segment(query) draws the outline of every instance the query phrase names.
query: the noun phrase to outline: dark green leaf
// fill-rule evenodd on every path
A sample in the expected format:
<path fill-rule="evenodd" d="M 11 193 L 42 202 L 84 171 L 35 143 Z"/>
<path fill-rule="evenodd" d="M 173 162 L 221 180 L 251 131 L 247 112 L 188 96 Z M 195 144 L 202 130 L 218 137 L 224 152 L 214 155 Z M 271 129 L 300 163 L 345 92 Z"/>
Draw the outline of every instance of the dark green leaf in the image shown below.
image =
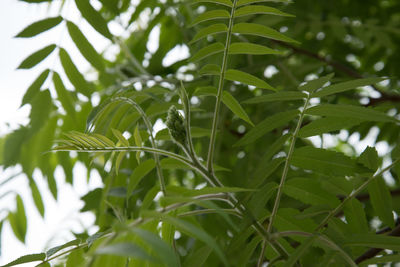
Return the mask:
<path fill-rule="evenodd" d="M 296 263 L 307 251 L 318 237 L 317 235 L 313 235 L 309 237 L 305 240 L 305 241 L 301 243 L 302 244 L 295 249 L 295 250 L 289 257 L 284 266 L 291 267 L 296 264 Z"/>
<path fill-rule="evenodd" d="M 230 69 L 226 71 L 225 75 L 225 79 L 233 81 L 237 81 L 241 83 L 258 87 L 263 89 L 267 89 L 275 91 L 275 88 L 274 88 L 264 81 L 248 73 L 242 71 L 231 69 Z"/>
<path fill-rule="evenodd" d="M 312 93 L 316 90 L 320 88 L 328 82 L 333 78 L 334 74 L 333 73 L 310 81 L 309 81 L 302 85 L 298 88 L 301 91 L 306 91 L 310 93 Z"/>
<path fill-rule="evenodd" d="M 1 266 L 2 267 L 6 267 L 18 265 L 20 264 L 33 262 L 38 261 L 42 261 L 46 258 L 46 254 L 44 253 L 40 253 L 38 254 L 33 254 L 25 255 L 5 265 Z"/>
<path fill-rule="evenodd" d="M 223 51 L 224 50 L 224 46 L 223 44 L 218 42 L 219 43 L 214 43 L 203 48 L 198 51 L 192 56 L 190 60 L 194 62 L 198 61 L 207 57 Z"/>
<path fill-rule="evenodd" d="M 155 162 L 153 159 L 149 159 L 140 163 L 133 171 L 133 172 L 129 179 L 128 190 L 128 196 L 130 196 L 133 191 L 139 183 L 143 177 L 147 175 L 154 167 L 155 169 Z"/>
<path fill-rule="evenodd" d="M 291 3 L 291 0 L 238 0 L 237 3 L 237 7 L 238 7 L 251 4 L 253 3 L 270 2 L 287 3 Z"/>
<path fill-rule="evenodd" d="M 199 40 L 208 36 L 209 35 L 219 33 L 226 32 L 228 28 L 227 28 L 226 24 L 220 23 L 216 23 L 218 24 L 213 24 L 204 28 L 200 29 L 193 38 L 190 42 L 191 43 L 193 43 Z"/>
<path fill-rule="evenodd" d="M 302 127 L 299 132 L 298 136 L 303 138 L 322 134 L 340 130 L 352 127 L 361 123 L 362 121 L 352 118 L 332 117 L 323 118 L 317 119 Z"/>
<path fill-rule="evenodd" d="M 191 26 L 193 26 L 199 23 L 210 20 L 221 19 L 226 19 L 230 17 L 230 15 L 228 11 L 220 9 L 221 10 L 215 10 L 207 11 L 197 16 L 192 23 Z"/>
<path fill-rule="evenodd" d="M 243 109 L 239 103 L 229 92 L 225 91 L 223 91 L 222 100 L 225 105 L 236 115 L 251 125 L 254 126 L 244 109 Z"/>
<path fill-rule="evenodd" d="M 298 114 L 298 110 L 289 110 L 291 111 L 282 112 L 271 116 L 267 118 L 258 124 L 248 132 L 247 132 L 245 136 L 238 141 L 234 146 L 240 146 L 249 144 L 255 141 L 267 133 L 279 127 L 286 125 L 290 121 L 295 118 Z"/>
<path fill-rule="evenodd" d="M 233 26 L 233 32 L 235 33 L 259 36 L 275 40 L 287 42 L 298 43 L 298 42 L 290 38 L 267 26 L 262 25 L 253 23 L 238 23 Z"/>
<path fill-rule="evenodd" d="M 25 59 L 23 61 L 17 68 L 20 69 L 29 69 L 35 66 L 46 58 L 56 47 L 56 45 L 55 44 L 51 44 L 35 52 L 29 56 Z"/>
<path fill-rule="evenodd" d="M 229 50 L 229 54 L 245 54 L 256 55 L 277 54 L 282 54 L 282 52 L 268 48 L 268 47 L 256 44 L 243 42 L 236 42 L 231 44 Z"/>
<path fill-rule="evenodd" d="M 365 213 L 363 204 L 359 201 L 357 199 L 353 198 L 347 202 L 343 209 L 346 219 L 346 221 L 352 230 L 353 233 L 367 233 L 369 230 L 369 228 Z"/>
<path fill-rule="evenodd" d="M 300 100 L 306 98 L 307 96 L 306 94 L 301 92 L 295 91 L 280 91 L 282 92 L 278 92 L 259 96 L 252 98 L 249 99 L 243 102 L 244 103 L 249 104 L 253 104 L 266 102 L 285 101 L 296 100 Z"/>
<path fill-rule="evenodd" d="M 375 212 L 378 216 L 383 222 L 390 227 L 393 228 L 395 224 L 393 214 L 393 209 L 392 198 L 389 190 L 382 177 L 378 177 L 373 179 L 368 186 L 368 191 L 370 198 L 370 200 Z"/>
<path fill-rule="evenodd" d="M 202 75 L 212 75 L 219 76 L 221 71 L 221 69 L 219 65 L 213 64 L 207 64 L 201 68 L 199 72 Z M 215 92 L 216 92 L 216 88 L 214 87 L 212 88 L 215 88 Z M 213 94 L 216 95 L 216 93 Z"/>
<path fill-rule="evenodd" d="M 75 112 L 76 113 L 74 105 L 74 102 L 71 95 L 71 92 L 66 89 L 61 79 L 61 78 L 57 72 L 53 72 L 53 81 L 57 94 L 57 98 L 61 103 L 68 116 L 70 116 L 73 118 L 77 117 L 76 116 Z"/>
<path fill-rule="evenodd" d="M 41 86 L 43 85 L 47 78 L 51 70 L 47 69 L 41 73 L 29 87 L 24 95 L 21 105 L 22 106 L 26 104 L 31 102 L 32 100 L 40 90 Z"/>
<path fill-rule="evenodd" d="M 25 28 L 21 32 L 16 35 L 16 37 L 24 37 L 24 38 L 28 37 L 32 37 L 44 32 L 58 25 L 64 19 L 60 16 L 56 17 L 52 17 L 41 20 L 33 23 Z"/>
<path fill-rule="evenodd" d="M 112 40 L 113 37 L 108 28 L 107 23 L 100 13 L 92 7 L 89 0 L 75 0 L 75 3 L 81 14 L 88 22 L 94 29 L 107 38 L 111 40 Z"/>
<path fill-rule="evenodd" d="M 46 251 L 46 257 L 48 258 L 50 257 L 59 251 L 65 248 L 71 247 L 72 246 L 76 246 L 80 244 L 81 240 L 80 239 L 77 239 L 70 241 L 62 245 L 57 246 L 49 249 L 49 250 Z"/>
<path fill-rule="evenodd" d="M 198 3 L 213 3 L 223 5 L 230 7 L 232 7 L 232 2 L 229 0 L 196 0 L 193 2 Z"/>
<path fill-rule="evenodd" d="M 236 10 L 235 13 L 235 17 L 239 17 L 249 15 L 265 14 L 270 15 L 285 16 L 290 17 L 294 17 L 293 15 L 283 12 L 275 8 L 269 7 L 270 6 L 256 5 L 248 5 L 250 6 L 245 6 Z"/>
<path fill-rule="evenodd" d="M 381 235 L 371 234 L 355 234 L 347 239 L 344 243 L 343 245 L 346 246 L 358 246 L 374 248 L 379 248 L 400 251 L 400 246 L 399 237 Z"/>
<path fill-rule="evenodd" d="M 380 164 L 380 160 L 378 154 L 378 153 L 374 147 L 372 147 L 368 146 L 362 153 L 359 157 L 358 160 L 358 162 L 362 164 L 366 167 L 374 171 L 376 171 L 378 168 Z"/>

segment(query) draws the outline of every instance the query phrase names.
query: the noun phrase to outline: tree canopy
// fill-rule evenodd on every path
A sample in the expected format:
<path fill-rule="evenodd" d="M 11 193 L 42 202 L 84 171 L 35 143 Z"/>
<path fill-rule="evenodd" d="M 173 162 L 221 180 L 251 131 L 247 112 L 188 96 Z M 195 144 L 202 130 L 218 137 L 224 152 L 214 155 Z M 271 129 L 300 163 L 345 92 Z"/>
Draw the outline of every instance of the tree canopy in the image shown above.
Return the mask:
<path fill-rule="evenodd" d="M 42 266 L 264 266 L 358 266 L 400 262 L 400 164 L 399 128 L 400 116 L 399 71 L 400 3 L 394 0 L 340 0 L 334 1 L 290 0 L 176 0 L 116 1 L 62 0 L 61 9 L 68 8 L 67 2 L 75 4 L 83 20 L 110 43 L 104 51 L 97 51 L 94 44 L 80 29 L 80 25 L 63 16 L 49 17 L 26 26 L 16 37 L 31 38 L 60 26 L 92 68 L 83 71 L 61 42 L 51 40 L 21 62 L 18 69 L 32 69 L 47 57 L 54 54 L 63 71 L 47 66 L 26 90 L 21 105 L 31 105 L 29 123 L 0 138 L 0 164 L 4 168 L 20 165 L 28 180 L 37 211 L 44 217 L 45 205 L 32 175 L 38 169 L 47 180 L 48 188 L 56 200 L 59 189 L 54 176 L 56 167 L 61 166 L 67 182 L 73 183 L 73 166 L 78 162 L 99 173 L 104 185 L 82 196 L 84 206 L 81 211 L 93 211 L 100 231 L 94 235 L 75 233 L 76 239 L 38 254 L 26 255 L 4 266 L 12 266 L 27 262 L 36 262 Z M 15 194 L 16 209 L 1 217 L 0 228 L 5 221 L 9 222 L 16 237 L 24 243 L 28 221 L 21 196 Z M 45 0 L 21 0 L 33 4 L 55 4 Z M 114 34 L 115 25 L 124 30 L 121 35 Z M 386 144 L 387 149 L 379 149 L 379 144 Z M 157 36 L 151 45 L 149 36 Z"/>

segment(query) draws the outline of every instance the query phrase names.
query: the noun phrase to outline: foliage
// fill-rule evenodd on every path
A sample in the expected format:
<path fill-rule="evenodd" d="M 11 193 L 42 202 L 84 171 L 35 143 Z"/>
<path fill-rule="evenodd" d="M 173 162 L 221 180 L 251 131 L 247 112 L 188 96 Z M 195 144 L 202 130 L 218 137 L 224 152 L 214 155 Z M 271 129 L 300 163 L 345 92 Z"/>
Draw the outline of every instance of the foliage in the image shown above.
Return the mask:
<path fill-rule="evenodd" d="M 21 105 L 31 105 L 30 122 L 1 139 L 1 163 L 4 168 L 20 164 L 29 181 L 33 199 L 42 217 L 45 207 L 32 175 L 36 168 L 46 177 L 51 192 L 57 199 L 57 186 L 53 172 L 58 165 L 63 168 L 67 182 L 72 183 L 72 168 L 77 161 L 83 162 L 88 170 L 98 170 L 105 185 L 81 197 L 85 204 L 81 211 L 93 211 L 100 230 L 96 235 L 77 234 L 77 239 L 50 249 L 46 253 L 26 255 L 5 266 L 37 261 L 43 266 L 152 266 L 260 266 L 267 262 L 272 266 L 352 266 L 399 261 L 400 242 L 399 199 L 400 167 L 396 164 L 400 155 L 399 137 L 398 50 L 400 16 L 396 11 L 400 6 L 396 1 L 313 1 L 259 0 L 127 1 L 100 1 L 100 9 L 95 9 L 89 0 L 76 0 L 75 4 L 84 19 L 119 51 L 114 59 L 108 59 L 94 47 L 77 25 L 66 17 L 52 17 L 33 23 L 16 35 L 20 38 L 30 38 L 56 27 L 66 27 L 71 40 L 96 72 L 97 78 L 91 80 L 80 70 L 62 44 L 50 44 L 28 56 L 20 65 L 19 69 L 31 69 L 48 56 L 57 54 L 64 72 L 45 69 L 26 91 Z M 0 224 L 8 220 L 17 238 L 24 242 L 27 223 L 22 197 L 16 195 L 16 211 L 10 211 Z M 362 139 L 373 139 L 371 143 L 385 142 L 389 149 L 379 153 L 375 147 L 368 147 L 360 153 L 358 144 L 349 138 L 357 135 Z M 191 57 L 166 64 L 172 51 L 189 47 Z M 158 49 L 152 53 L 147 46 L 150 33 L 160 31 Z M 114 35 L 108 26 L 118 22 L 128 33 L 126 39 Z M 167 129 L 153 129 L 163 121 Z M 97 107 L 92 104 L 98 96 L 101 100 Z M 35 4 L 45 1 L 23 0 Z"/>

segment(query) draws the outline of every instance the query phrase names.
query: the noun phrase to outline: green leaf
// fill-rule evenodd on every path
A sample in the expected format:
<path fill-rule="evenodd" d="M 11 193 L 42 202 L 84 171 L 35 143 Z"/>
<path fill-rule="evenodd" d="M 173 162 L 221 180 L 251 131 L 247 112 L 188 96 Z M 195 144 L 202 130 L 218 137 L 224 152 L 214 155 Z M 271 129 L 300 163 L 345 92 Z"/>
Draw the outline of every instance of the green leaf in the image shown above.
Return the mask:
<path fill-rule="evenodd" d="M 229 0 L 195 0 L 194 3 L 213 3 L 223 5 L 230 7 L 234 6 L 233 5 L 231 1 Z"/>
<path fill-rule="evenodd" d="M 160 260 L 160 262 L 161 262 L 167 266 L 174 267 L 179 266 L 179 263 L 174 251 L 171 246 L 169 246 L 157 235 L 151 232 L 142 229 L 136 228 L 131 230 L 131 231 L 137 235 L 150 246 Z"/>
<path fill-rule="evenodd" d="M 298 110 L 291 110 L 272 115 L 272 116 L 268 117 L 258 124 L 248 132 L 247 132 L 245 136 L 238 141 L 234 146 L 241 146 L 249 144 L 255 141 L 267 133 L 279 127 L 286 125 L 290 121 L 294 119 L 298 114 Z"/>
<path fill-rule="evenodd" d="M 98 70 L 102 72 L 105 68 L 104 60 L 102 57 L 95 49 L 92 45 L 86 38 L 80 30 L 73 22 L 67 21 L 67 28 L 70 36 L 73 41 L 81 53 L 90 64 Z"/>
<path fill-rule="evenodd" d="M 17 68 L 18 69 L 29 69 L 35 66 L 46 58 L 56 47 L 56 45 L 55 44 L 51 44 L 35 52 L 29 56 L 25 59 L 23 61 Z"/>
<path fill-rule="evenodd" d="M 233 26 L 233 32 L 236 33 L 242 34 L 253 35 L 267 38 L 275 40 L 294 43 L 298 43 L 298 42 L 294 40 L 267 26 L 262 25 L 253 23 L 238 23 Z"/>
<path fill-rule="evenodd" d="M 111 40 L 112 40 L 113 37 L 108 28 L 107 23 L 100 13 L 92 7 L 89 0 L 75 0 L 75 3 L 77 7 L 81 14 L 86 20 L 94 29 L 105 37 Z"/>
<path fill-rule="evenodd" d="M 155 162 L 153 159 L 149 159 L 140 163 L 133 171 L 133 172 L 129 179 L 128 189 L 127 196 L 129 197 L 132 193 L 143 177 L 147 175 L 154 167 L 155 169 Z"/>
<path fill-rule="evenodd" d="M 385 80 L 385 78 L 367 78 L 363 79 L 359 79 L 345 82 L 339 83 L 325 87 L 318 91 L 313 93 L 311 97 L 322 97 L 334 94 L 339 93 L 359 87 L 377 83 L 383 80 Z"/>
<path fill-rule="evenodd" d="M 155 260 L 154 258 L 150 256 L 147 252 L 140 247 L 134 244 L 130 243 L 118 243 L 116 244 L 112 244 L 108 245 L 98 248 L 95 252 L 95 254 L 102 255 L 111 255 L 129 257 L 142 259 L 147 261 L 154 262 Z"/>
<path fill-rule="evenodd" d="M 76 240 L 72 240 L 62 245 L 57 246 L 49 249 L 49 250 L 46 251 L 46 257 L 48 258 L 50 257 L 59 251 L 65 248 L 73 246 L 78 246 L 81 242 L 81 240 L 79 239 L 74 239 Z"/>
<path fill-rule="evenodd" d="M 8 218 L 10 224 L 13 231 L 15 235 L 20 241 L 24 243 L 25 241 L 26 234 L 27 230 L 27 220 L 25 211 L 24 204 L 21 197 L 17 194 L 15 199 L 16 205 L 16 211 L 14 212 L 10 212 Z"/>
<path fill-rule="evenodd" d="M 191 27 L 199 23 L 210 20 L 221 19 L 226 19 L 230 18 L 230 15 L 228 11 L 221 9 L 217 10 L 213 10 L 202 13 L 196 17 L 190 26 Z"/>
<path fill-rule="evenodd" d="M 357 172 L 361 172 L 366 171 L 362 168 L 358 167 L 355 161 L 341 153 L 313 147 L 309 146 L 303 146 L 305 147 L 298 148 L 294 151 L 291 163 L 293 165 L 304 169 L 311 170 L 333 176 L 338 176 L 353 175 Z"/>
<path fill-rule="evenodd" d="M 245 111 L 239 103 L 229 92 L 225 91 L 223 91 L 222 100 L 223 103 L 236 115 L 240 118 L 248 123 L 253 126 L 255 125 L 253 124 Z"/>
<path fill-rule="evenodd" d="M 126 146 L 126 147 L 130 146 L 129 142 L 122 134 L 119 130 L 111 128 L 112 132 L 114 135 L 118 140 L 122 146 Z"/>
<path fill-rule="evenodd" d="M 340 130 L 352 127 L 361 123 L 363 121 L 356 119 L 352 118 L 334 117 L 328 117 L 324 118 L 317 119 L 302 127 L 299 132 L 298 136 L 303 138 L 322 134 Z"/>
<path fill-rule="evenodd" d="M 143 142 L 139 131 L 138 124 L 137 124 L 134 131 L 134 135 L 135 145 L 139 147 L 142 147 L 142 144 Z M 138 163 L 140 163 L 140 156 L 141 152 L 139 151 L 137 151 L 136 154 L 136 158 Z"/>
<path fill-rule="evenodd" d="M 212 34 L 221 33 L 226 32 L 228 29 L 226 25 L 227 24 L 220 23 L 216 23 L 218 24 L 213 24 L 204 28 L 200 29 L 193 38 L 190 42 L 190 44 L 195 42 Z"/>
<path fill-rule="evenodd" d="M 203 48 L 198 51 L 192 56 L 190 60 L 193 62 L 194 62 L 198 61 L 207 57 L 223 51 L 224 50 L 224 46 L 222 43 L 218 42 L 216 43 L 214 43 Z"/>
<path fill-rule="evenodd" d="M 366 234 L 355 234 L 349 237 L 343 244 L 345 246 L 358 246 L 374 248 L 388 249 L 389 250 L 400 251 L 400 246 L 399 237 L 390 236 L 382 235 L 370 234 L 364 233 Z"/>
<path fill-rule="evenodd" d="M 202 67 L 199 71 L 200 74 L 203 75 L 212 75 L 219 76 L 221 71 L 221 69 L 219 65 L 213 64 L 206 64 L 206 65 Z M 216 89 L 215 86 L 214 88 Z"/>
<path fill-rule="evenodd" d="M 32 37 L 44 32 L 58 25 L 64 19 L 60 16 L 56 17 L 52 17 L 41 20 L 33 23 L 28 26 L 23 30 L 14 37 L 21 37 L 23 38 Z"/>
<path fill-rule="evenodd" d="M 47 78 L 50 72 L 50 71 L 48 68 L 41 73 L 29 87 L 23 97 L 22 104 L 21 102 L 21 107 L 26 104 L 31 102 L 32 100 L 40 90 L 41 86 L 43 85 Z"/>
<path fill-rule="evenodd" d="M 237 81 L 241 83 L 250 85 L 258 87 L 263 89 L 267 89 L 275 91 L 276 89 L 274 88 L 264 81 L 248 73 L 237 70 L 231 69 L 230 69 L 226 71 L 225 75 L 225 79 L 232 81 Z"/>
<path fill-rule="evenodd" d="M 45 125 L 49 117 L 53 106 L 52 103 L 52 98 L 48 89 L 39 92 L 32 101 L 31 103 L 32 109 L 31 107 L 31 112 L 29 116 L 30 118 L 31 132 L 35 132 Z"/>
<path fill-rule="evenodd" d="M 368 233 L 369 229 L 368 222 L 366 218 L 366 214 L 365 213 L 363 204 L 355 198 L 351 198 L 345 205 L 343 210 L 345 215 L 347 224 L 349 225 L 353 233 Z"/>
<path fill-rule="evenodd" d="M 201 247 L 195 251 L 191 254 L 187 256 L 184 262 L 183 266 L 199 267 L 206 266 L 204 265 L 212 250 L 212 248 L 206 245 L 206 246 Z"/>
<path fill-rule="evenodd" d="M 387 225 L 392 228 L 394 227 L 395 223 L 393 215 L 393 209 L 392 198 L 389 190 L 383 178 L 381 177 L 377 177 L 370 182 L 368 186 L 368 191 L 370 198 L 371 203 L 375 212 L 381 221 Z"/>
<path fill-rule="evenodd" d="M 328 82 L 333 78 L 334 74 L 333 73 L 310 81 L 309 81 L 302 85 L 297 88 L 301 91 L 306 91 L 312 94 L 314 91 L 320 88 Z"/>
<path fill-rule="evenodd" d="M 76 91 L 88 97 L 90 97 L 93 90 L 93 89 L 86 80 L 80 71 L 79 71 L 69 55 L 65 49 L 61 48 L 60 47 L 59 54 L 60 60 L 63 67 L 64 71 L 67 76 L 69 80 L 75 88 Z"/>
<path fill-rule="evenodd" d="M 258 55 L 275 54 L 279 54 L 279 55 L 283 54 L 282 52 L 268 48 L 268 47 L 256 44 L 243 42 L 236 42 L 231 44 L 229 50 L 229 54 L 243 54 Z"/>
<path fill-rule="evenodd" d="M 368 266 L 375 265 L 381 263 L 396 263 L 400 262 L 400 254 L 395 254 L 391 255 L 384 255 L 365 260 L 366 261 L 361 262 L 359 266 Z"/>
<path fill-rule="evenodd" d="M 284 193 L 289 196 L 301 201 L 304 203 L 312 205 L 327 205 L 334 208 L 340 204 L 339 200 L 332 194 L 322 188 L 319 182 L 315 180 L 306 178 L 292 178 L 285 183 L 284 189 Z"/>
<path fill-rule="evenodd" d="M 296 248 L 294 252 L 291 253 L 288 259 L 285 263 L 285 266 L 290 267 L 294 266 L 299 259 L 304 255 L 318 237 L 317 235 L 313 235 L 311 236 L 310 236 L 305 240 L 301 243 L 301 245 Z"/>
<path fill-rule="evenodd" d="M 378 154 L 378 153 L 374 147 L 367 146 L 367 147 L 358 158 L 358 162 L 365 166 L 366 167 L 374 171 L 376 171 L 378 168 L 380 164 L 380 160 Z"/>
<path fill-rule="evenodd" d="M 85 259 L 83 251 L 83 249 L 79 249 L 71 252 L 68 256 L 66 263 L 66 267 L 83 267 L 85 264 Z"/>
<path fill-rule="evenodd" d="M 74 105 L 74 100 L 72 99 L 71 92 L 66 89 L 61 79 L 61 78 L 57 72 L 53 72 L 53 81 L 57 94 L 57 98 L 61 103 L 68 116 L 70 116 L 74 119 L 76 117 L 76 113 Z"/>
<path fill-rule="evenodd" d="M 44 217 L 45 209 L 43 201 L 39 190 L 36 184 L 36 183 L 32 177 L 28 177 L 29 179 L 29 186 L 31 191 L 32 197 L 34 201 L 35 205 L 39 212 L 43 219 Z"/>
<path fill-rule="evenodd" d="M 301 100 L 307 97 L 308 96 L 304 93 L 297 91 L 279 91 L 281 92 L 272 93 L 264 95 L 259 96 L 245 100 L 243 103 L 248 104 L 253 104 L 267 102 L 285 101 L 296 100 Z"/>
<path fill-rule="evenodd" d="M 270 6 L 258 5 L 248 5 L 250 6 L 245 6 L 236 10 L 235 13 L 235 17 L 239 17 L 249 15 L 263 14 L 272 15 L 283 16 L 290 17 L 294 17 L 293 15 L 283 12 L 275 8 L 269 7 Z"/>
<path fill-rule="evenodd" d="M 286 3 L 290 3 L 293 1 L 289 0 L 238 0 L 237 3 L 237 7 L 238 7 L 251 4 L 254 3 L 269 2 Z"/>
<path fill-rule="evenodd" d="M 322 104 L 307 109 L 305 112 L 307 114 L 314 115 L 331 117 L 350 118 L 366 121 L 389 122 L 395 122 L 398 121 L 394 118 L 389 116 L 382 112 L 369 108 L 362 107 L 358 106 L 338 104 Z"/>
<path fill-rule="evenodd" d="M 21 264 L 33 262 L 37 261 L 41 261 L 45 260 L 46 256 L 46 254 L 44 253 L 40 253 L 36 254 L 33 254 L 25 255 L 5 265 L 1 266 L 2 267 L 6 267 L 13 266 Z"/>

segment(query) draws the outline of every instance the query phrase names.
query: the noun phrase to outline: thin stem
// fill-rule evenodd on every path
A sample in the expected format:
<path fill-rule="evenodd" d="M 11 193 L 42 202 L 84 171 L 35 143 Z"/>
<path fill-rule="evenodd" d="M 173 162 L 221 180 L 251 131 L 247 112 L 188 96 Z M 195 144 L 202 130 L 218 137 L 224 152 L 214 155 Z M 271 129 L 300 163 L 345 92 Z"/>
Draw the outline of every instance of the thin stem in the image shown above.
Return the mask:
<path fill-rule="evenodd" d="M 262 267 L 263 261 L 264 261 L 266 246 L 267 248 L 267 242 L 265 239 L 262 244 L 262 247 L 259 258 L 258 259 L 257 267 Z"/>
<path fill-rule="evenodd" d="M 310 100 L 310 94 L 309 94 L 306 100 L 302 110 L 295 130 L 292 136 L 292 138 L 289 149 L 288 154 L 286 158 L 285 164 L 280 182 L 277 193 L 272 212 L 270 218 L 267 230 L 270 234 L 271 233 L 273 225 L 279 206 L 283 190 L 284 185 L 287 175 L 289 169 L 290 163 L 291 158 L 294 151 L 295 144 L 299 130 L 300 130 L 303 119 Z"/>
<path fill-rule="evenodd" d="M 342 201 L 335 209 L 330 212 L 318 226 L 315 230 L 316 231 L 320 230 L 328 223 L 330 219 L 336 215 L 342 209 L 346 203 L 357 195 L 367 187 L 370 182 L 378 177 L 379 177 L 385 172 L 389 170 L 395 165 L 400 162 L 400 159 L 396 159 L 396 160 L 386 167 L 384 168 L 374 175 L 367 180 L 359 187 L 355 190 Z"/>
<path fill-rule="evenodd" d="M 229 48 L 231 40 L 232 31 L 235 11 L 236 8 L 237 0 L 234 0 L 230 16 L 225 46 L 223 57 L 221 70 L 217 92 L 217 94 L 214 114 L 213 118 L 211 134 L 208 153 L 207 164 L 207 169 L 214 173 L 213 167 L 213 163 L 216 137 L 217 127 L 219 117 L 219 113 L 222 97 L 225 75 L 227 67 Z"/>

